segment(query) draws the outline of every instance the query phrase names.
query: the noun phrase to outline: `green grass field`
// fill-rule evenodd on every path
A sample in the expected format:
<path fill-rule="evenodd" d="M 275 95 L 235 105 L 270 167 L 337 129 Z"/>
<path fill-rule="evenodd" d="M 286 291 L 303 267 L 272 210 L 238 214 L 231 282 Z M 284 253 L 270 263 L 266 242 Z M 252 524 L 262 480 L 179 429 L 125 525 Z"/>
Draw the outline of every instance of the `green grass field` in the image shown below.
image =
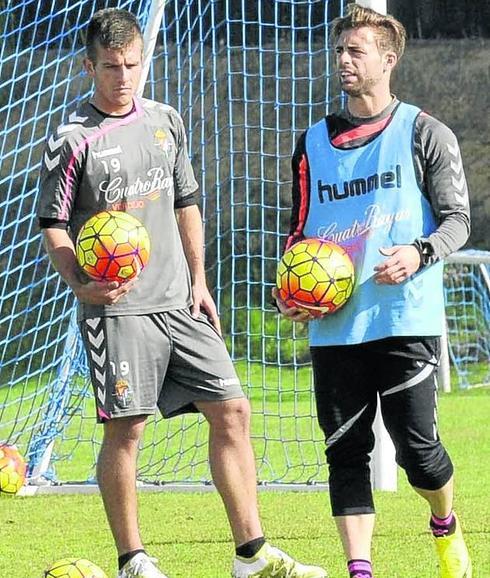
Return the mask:
<path fill-rule="evenodd" d="M 0 544 L 0 577 L 5 578 L 41 578 L 43 569 L 56 559 L 67 556 L 86 557 L 98 564 L 108 573 L 109 578 L 115 576 L 115 554 L 99 495 L 40 496 L 1 498 L 0 505 L 2 514 Z M 148 551 L 160 559 L 160 565 L 171 578 L 220 578 L 228 576 L 233 547 L 219 497 L 213 492 L 190 493 L 142 493 L 140 497 L 140 522 Z M 475 566 L 474 578 L 490 578 L 490 472 L 488 467 L 490 396 L 488 388 L 440 395 L 440 431 L 456 467 L 456 508 L 461 517 Z M 321 564 L 329 569 L 331 578 L 346 577 L 344 561 L 329 510 L 327 492 L 260 492 L 260 506 L 266 534 L 271 541 L 301 559 Z M 436 578 L 437 572 L 430 537 L 427 531 L 427 507 L 412 491 L 400 472 L 398 493 L 376 493 L 378 516 L 374 546 L 374 561 L 377 578 Z"/>

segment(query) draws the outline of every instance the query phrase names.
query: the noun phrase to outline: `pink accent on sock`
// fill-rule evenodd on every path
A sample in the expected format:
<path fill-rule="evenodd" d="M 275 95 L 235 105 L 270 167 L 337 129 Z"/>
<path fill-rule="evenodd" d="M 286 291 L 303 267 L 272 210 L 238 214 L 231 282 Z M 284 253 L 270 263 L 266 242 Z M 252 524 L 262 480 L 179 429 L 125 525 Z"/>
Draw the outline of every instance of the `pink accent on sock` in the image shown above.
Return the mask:
<path fill-rule="evenodd" d="M 368 561 L 360 560 L 356 560 L 348 563 L 348 570 L 351 574 L 352 572 L 359 573 L 368 573 L 367 576 L 370 577 L 372 572 L 372 564 Z"/>
<path fill-rule="evenodd" d="M 432 514 L 432 519 L 435 524 L 439 526 L 447 526 L 451 525 L 454 519 L 454 513 L 453 511 L 445 518 L 440 518 Z"/>

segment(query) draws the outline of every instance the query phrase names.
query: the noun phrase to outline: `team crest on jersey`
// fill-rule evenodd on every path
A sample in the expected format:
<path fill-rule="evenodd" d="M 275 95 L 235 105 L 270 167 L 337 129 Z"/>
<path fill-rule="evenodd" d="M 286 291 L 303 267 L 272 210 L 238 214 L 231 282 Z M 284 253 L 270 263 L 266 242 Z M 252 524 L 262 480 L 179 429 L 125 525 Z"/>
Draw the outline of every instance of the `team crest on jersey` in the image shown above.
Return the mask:
<path fill-rule="evenodd" d="M 172 140 L 168 136 L 166 132 L 162 129 L 157 129 L 154 134 L 154 145 L 159 148 L 160 148 L 167 156 L 171 150 L 173 146 Z"/>
<path fill-rule="evenodd" d="M 127 409 L 133 398 L 133 393 L 127 381 L 119 378 L 115 385 L 115 398 L 116 403 L 119 407 L 123 409 Z"/>

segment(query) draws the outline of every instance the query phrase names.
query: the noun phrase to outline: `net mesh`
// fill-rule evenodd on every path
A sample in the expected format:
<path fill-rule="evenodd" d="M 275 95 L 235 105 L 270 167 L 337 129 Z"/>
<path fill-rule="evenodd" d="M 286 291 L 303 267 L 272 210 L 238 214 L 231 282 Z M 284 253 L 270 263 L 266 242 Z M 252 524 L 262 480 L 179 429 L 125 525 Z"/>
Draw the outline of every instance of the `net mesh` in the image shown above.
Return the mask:
<path fill-rule="evenodd" d="M 290 200 L 290 158 L 296 140 L 305 128 L 323 116 L 337 99 L 338 90 L 331 82 L 327 21 L 342 12 L 344 2 L 330 0 L 236 1 L 167 1 L 144 95 L 173 105 L 181 114 L 187 127 L 190 154 L 203 197 L 208 281 L 219 308 L 229 349 L 253 408 L 252 427 L 259 481 L 271 483 L 315 483 L 326 481 L 322 436 L 316 423 L 305 328 L 278 317 L 269 297 L 288 225 Z M 95 10 L 107 7 L 109 2 L 55 0 L 49 3 L 26 0 L 21 3 L 8 0 L 0 4 L 0 24 L 4 40 L 0 47 L 0 110 L 3 120 L 1 148 L 0 201 L 2 219 L 0 250 L 0 441 L 17 444 L 27 457 L 33 478 L 73 482 L 92 480 L 102 432 L 95 424 L 94 405 L 86 361 L 75 320 L 73 296 L 47 261 L 34 213 L 40 163 L 46 139 L 91 91 L 89 79 L 82 72 L 84 30 Z M 157 417 L 149 419 L 139 458 L 139 479 L 154 483 L 209 482 L 207 459 L 207 425 L 195 414 L 165 421 Z M 447 298 L 457 304 L 448 307 L 460 329 L 450 333 L 452 358 L 456 367 L 478 363 L 488 355 L 488 293 L 473 269 L 447 287 Z M 150 7 L 148 0 L 110 2 L 135 13 L 145 29 Z M 487 345 L 460 349 L 452 343 L 472 334 L 477 343 L 483 314 Z M 473 333 L 461 328 L 477 310 Z M 476 363 L 468 351 L 479 351 Z"/>

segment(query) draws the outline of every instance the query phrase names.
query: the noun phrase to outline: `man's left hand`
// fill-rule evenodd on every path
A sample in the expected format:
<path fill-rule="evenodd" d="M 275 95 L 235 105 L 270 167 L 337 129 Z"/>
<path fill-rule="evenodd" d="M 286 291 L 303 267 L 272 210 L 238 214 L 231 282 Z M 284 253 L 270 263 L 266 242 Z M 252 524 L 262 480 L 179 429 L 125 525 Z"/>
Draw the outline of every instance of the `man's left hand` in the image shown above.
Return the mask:
<path fill-rule="evenodd" d="M 412 245 L 396 245 L 389 248 L 380 248 L 379 252 L 388 258 L 374 268 L 375 273 L 374 278 L 375 283 L 380 284 L 388 284 L 390 285 L 399 284 L 405 281 L 419 269 L 420 265 L 420 255 L 417 249 Z"/>
<path fill-rule="evenodd" d="M 200 312 L 204 313 L 220 335 L 222 334 L 220 322 L 215 303 L 206 286 L 195 284 L 192 287 L 193 306 L 192 304 L 191 315 L 196 318 L 197 318 Z"/>

